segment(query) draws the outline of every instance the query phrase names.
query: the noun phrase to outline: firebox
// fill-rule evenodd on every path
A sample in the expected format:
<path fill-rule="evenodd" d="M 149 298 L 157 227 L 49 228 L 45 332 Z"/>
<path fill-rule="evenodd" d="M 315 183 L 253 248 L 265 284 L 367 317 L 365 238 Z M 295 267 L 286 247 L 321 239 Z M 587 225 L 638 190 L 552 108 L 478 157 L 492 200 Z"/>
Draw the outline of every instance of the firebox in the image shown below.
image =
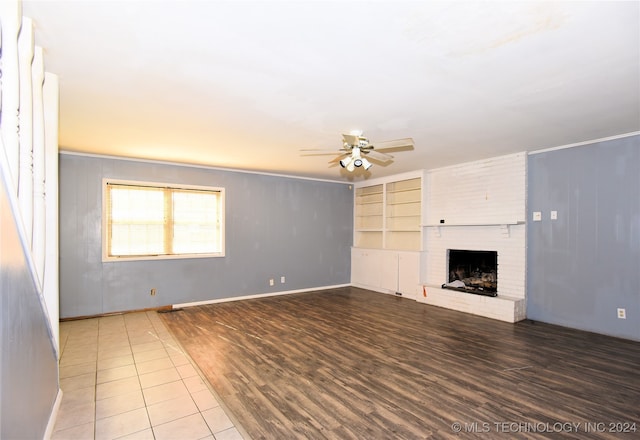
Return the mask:
<path fill-rule="evenodd" d="M 442 285 L 443 288 L 457 290 L 469 293 L 491 296 L 497 296 L 497 251 L 485 251 L 448 249 L 448 282 Z"/>

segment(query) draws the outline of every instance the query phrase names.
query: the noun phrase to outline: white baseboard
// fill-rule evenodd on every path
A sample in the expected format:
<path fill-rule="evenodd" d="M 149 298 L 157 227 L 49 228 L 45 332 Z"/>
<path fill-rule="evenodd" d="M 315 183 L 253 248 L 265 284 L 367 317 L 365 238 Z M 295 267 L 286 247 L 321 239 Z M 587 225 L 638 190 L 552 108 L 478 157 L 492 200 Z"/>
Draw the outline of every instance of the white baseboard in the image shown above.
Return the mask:
<path fill-rule="evenodd" d="M 236 297 L 232 297 L 217 299 L 185 303 L 177 304 L 173 304 L 172 308 L 177 308 L 190 307 L 210 304 L 227 302 L 261 298 L 299 293 L 333 289 L 338 288 L 347 287 L 352 284 L 339 284 L 341 285 L 326 286 L 301 289 L 268 293 L 256 294 Z"/>
<path fill-rule="evenodd" d="M 62 389 L 58 389 L 58 391 L 49 419 L 43 438 L 46 440 L 49 440 L 52 436 L 60 406 L 63 398 L 63 393 Z"/>

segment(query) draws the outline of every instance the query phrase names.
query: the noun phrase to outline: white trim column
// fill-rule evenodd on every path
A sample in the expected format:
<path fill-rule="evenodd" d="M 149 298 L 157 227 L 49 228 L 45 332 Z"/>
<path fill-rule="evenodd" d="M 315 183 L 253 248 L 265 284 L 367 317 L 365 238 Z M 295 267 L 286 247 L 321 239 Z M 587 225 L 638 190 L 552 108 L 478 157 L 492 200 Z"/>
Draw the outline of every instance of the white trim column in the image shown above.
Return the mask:
<path fill-rule="evenodd" d="M 20 95 L 19 86 L 18 36 L 20 31 L 22 11 L 21 3 L 17 1 L 0 1 L 0 17 L 2 17 L 1 29 L 2 43 L 1 71 L 2 91 L 2 123 L 0 127 L 0 133 L 2 137 L 4 154 L 6 154 L 11 180 L 13 184 L 12 190 L 17 196 L 18 186 L 19 164 L 19 148 L 18 121 Z"/>
<path fill-rule="evenodd" d="M 19 118 L 19 161 L 18 196 L 21 215 L 29 243 L 32 244 L 33 226 L 33 205 L 34 201 L 33 174 L 33 89 L 32 66 L 34 59 L 34 36 L 32 20 L 23 16 L 21 30 L 18 38 L 20 91 Z"/>
<path fill-rule="evenodd" d="M 35 46 L 32 72 L 33 94 L 33 210 L 32 233 L 32 246 L 33 256 L 39 280 L 42 286 L 44 269 L 45 247 L 45 196 L 44 192 L 45 178 L 45 131 L 43 97 L 44 69 L 42 47 Z"/>
<path fill-rule="evenodd" d="M 43 293 L 53 334 L 58 351 L 58 357 L 60 352 L 59 327 L 59 253 L 58 230 L 59 225 L 58 192 L 58 170 L 59 158 L 58 154 L 59 104 L 59 83 L 57 75 L 45 71 L 43 91 L 45 147 L 44 155 L 45 159 L 45 179 L 44 183 L 45 207 L 45 245 L 43 285 Z"/>

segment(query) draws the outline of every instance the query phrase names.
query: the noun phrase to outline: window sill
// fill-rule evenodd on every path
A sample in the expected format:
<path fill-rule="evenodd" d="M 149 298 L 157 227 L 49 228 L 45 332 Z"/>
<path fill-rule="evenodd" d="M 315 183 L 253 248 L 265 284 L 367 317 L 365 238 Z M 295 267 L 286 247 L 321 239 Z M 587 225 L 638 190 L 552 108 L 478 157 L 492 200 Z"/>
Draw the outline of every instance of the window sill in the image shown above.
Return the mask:
<path fill-rule="evenodd" d="M 187 254 L 165 255 L 156 255 L 134 256 L 120 256 L 122 257 L 102 256 L 102 263 L 120 262 L 143 261 L 171 260 L 190 259 L 213 258 L 224 257 L 225 253 L 210 253 L 208 254 Z"/>

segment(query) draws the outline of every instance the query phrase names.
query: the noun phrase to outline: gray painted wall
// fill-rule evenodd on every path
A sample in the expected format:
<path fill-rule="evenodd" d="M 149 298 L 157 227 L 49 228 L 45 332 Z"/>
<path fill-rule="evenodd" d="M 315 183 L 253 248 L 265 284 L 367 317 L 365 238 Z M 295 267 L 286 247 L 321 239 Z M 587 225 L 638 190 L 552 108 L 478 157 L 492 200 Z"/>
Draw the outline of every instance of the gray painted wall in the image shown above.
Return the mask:
<path fill-rule="evenodd" d="M 176 165 L 67 154 L 60 155 L 60 316 L 65 318 L 147 308 L 175 304 L 345 284 L 350 283 L 350 252 L 353 230 L 353 190 L 346 184 Z M 134 180 L 224 187 L 226 191 L 226 257 L 216 258 L 102 263 L 101 258 L 102 177 Z M 269 287 L 268 278 L 275 278 L 275 286 Z M 158 289 L 155 297 L 150 296 L 150 288 Z M 286 284 L 280 284 L 280 276 L 286 276 Z"/>
<path fill-rule="evenodd" d="M 610 141 L 530 155 L 528 165 L 528 189 L 527 316 L 531 319 L 640 341 L 640 135 Z M 542 211 L 542 222 L 531 222 L 533 211 Z M 626 308 L 626 320 L 617 318 L 617 308 Z M 558 220 L 550 220 L 550 210 L 558 210 Z"/>
<path fill-rule="evenodd" d="M 58 366 L 53 337 L 40 300 L 40 293 L 32 275 L 9 201 L 4 179 L 0 175 L 0 393 L 0 439 L 38 439 L 43 438 L 58 391 Z"/>

